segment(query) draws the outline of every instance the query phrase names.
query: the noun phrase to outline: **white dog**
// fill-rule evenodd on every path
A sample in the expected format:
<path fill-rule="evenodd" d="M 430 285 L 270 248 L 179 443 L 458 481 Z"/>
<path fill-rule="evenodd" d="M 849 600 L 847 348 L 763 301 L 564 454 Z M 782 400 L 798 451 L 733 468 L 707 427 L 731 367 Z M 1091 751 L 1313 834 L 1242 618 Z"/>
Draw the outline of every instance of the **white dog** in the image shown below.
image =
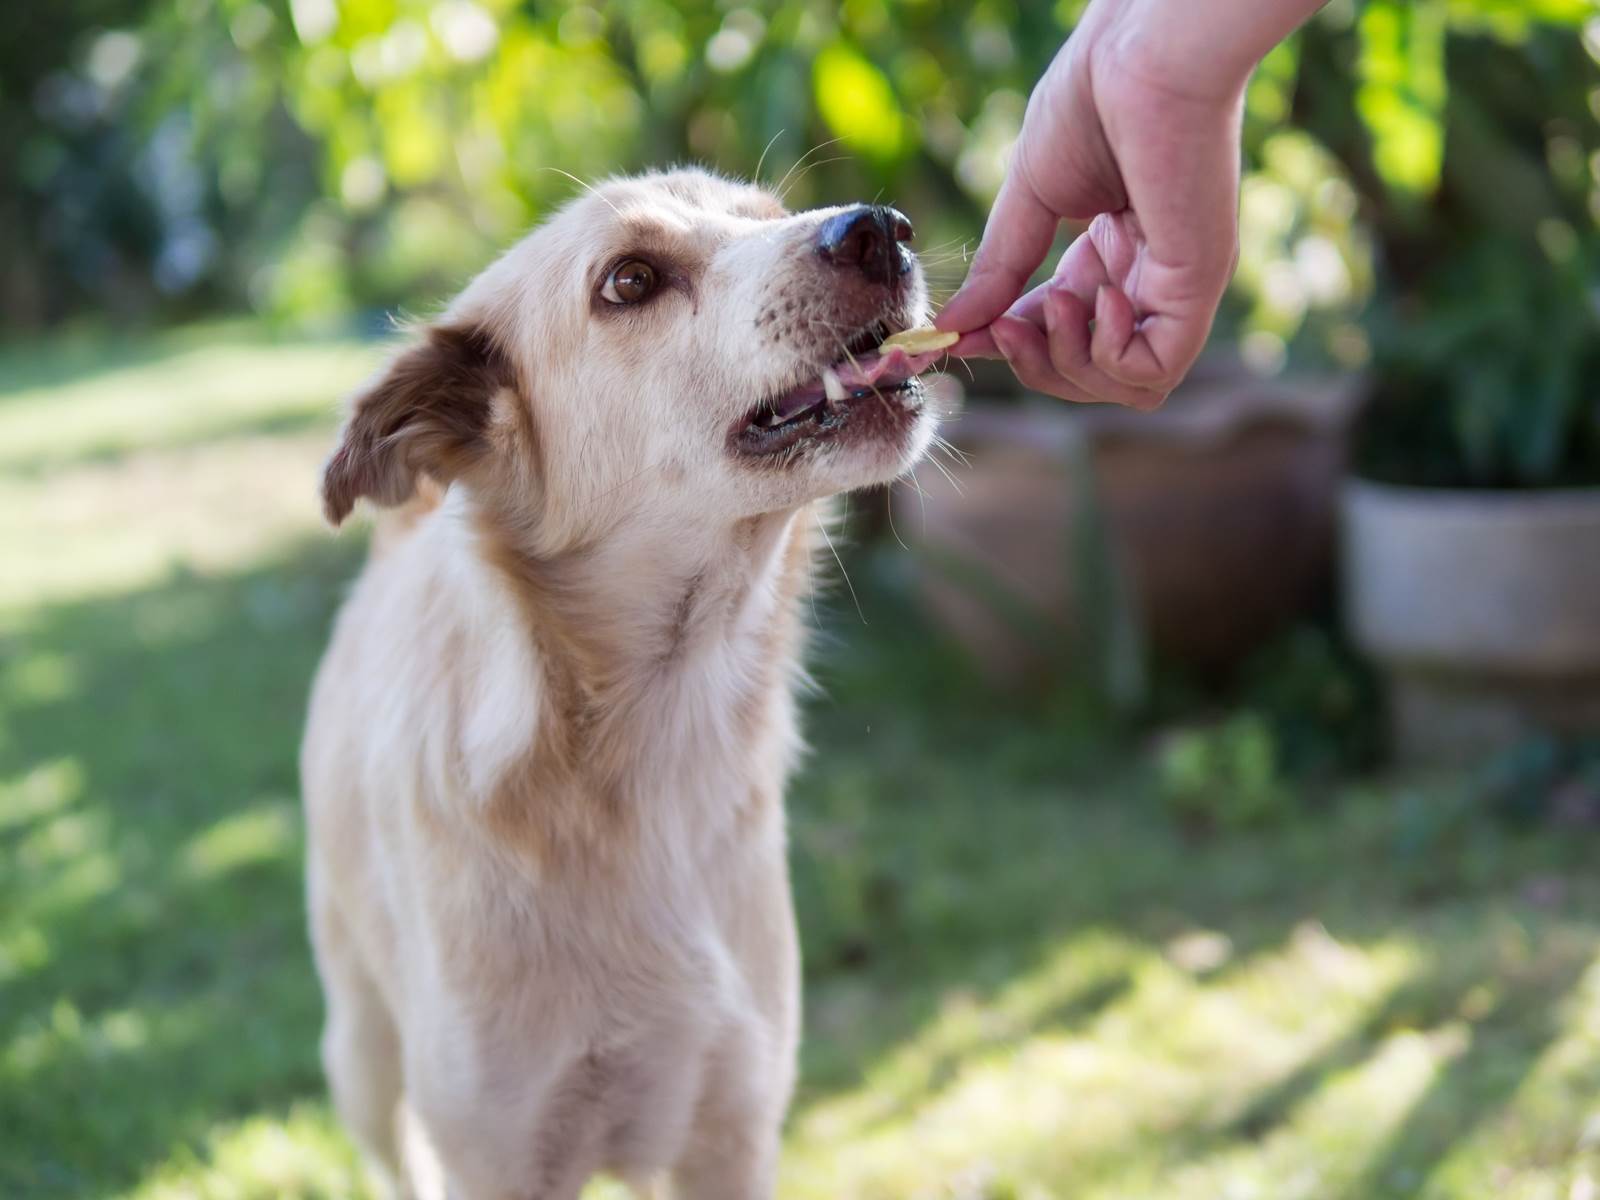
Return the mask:
<path fill-rule="evenodd" d="M 322 1055 L 339 1113 L 378 1169 L 403 1195 L 420 1186 L 397 1127 L 421 1130 L 430 1170 L 457 1200 L 569 1200 L 596 1170 L 611 1170 L 647 1194 L 667 1180 L 683 1200 L 754 1200 L 771 1194 L 798 1033 L 798 957 L 786 868 L 782 791 L 799 746 L 793 699 L 818 500 L 901 474 L 926 450 L 935 422 L 917 375 L 935 355 L 876 350 L 885 335 L 926 319 L 926 291 L 905 218 L 890 208 L 858 206 L 790 214 L 770 192 L 691 170 L 609 182 L 568 207 L 493 264 L 357 398 L 323 482 L 327 514 L 337 524 L 360 496 L 389 507 L 371 560 L 342 611 L 314 687 L 302 753 L 312 935 L 328 1008 Z"/>

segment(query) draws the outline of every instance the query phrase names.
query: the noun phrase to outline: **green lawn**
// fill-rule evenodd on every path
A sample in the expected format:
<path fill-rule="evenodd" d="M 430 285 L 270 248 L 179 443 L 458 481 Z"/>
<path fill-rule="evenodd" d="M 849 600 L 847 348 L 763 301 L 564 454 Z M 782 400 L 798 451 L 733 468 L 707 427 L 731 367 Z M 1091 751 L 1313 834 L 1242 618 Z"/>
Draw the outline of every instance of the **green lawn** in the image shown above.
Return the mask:
<path fill-rule="evenodd" d="M 891 556 L 854 563 L 866 625 L 847 602 L 834 604 L 808 724 L 816 750 L 792 794 L 795 875 L 807 958 L 807 1037 L 781 1192 L 794 1200 L 857 1198 L 1527 1198 L 1594 1200 L 1600 1189 L 1600 835 L 1582 828 L 1522 833 L 1496 820 L 1430 821 L 1446 802 L 1424 782 L 1355 785 L 1276 829 L 1201 839 L 1184 835 L 1152 797 L 1139 743 L 1115 736 L 1059 696 L 1028 707 L 983 695 L 911 617 Z M 242 327 L 207 327 L 141 343 L 69 342 L 0 353 L 0 1197 L 343 1197 L 359 1190 L 359 1170 L 325 1103 L 314 1052 L 320 1007 L 302 928 L 294 750 L 307 682 L 361 540 L 321 529 L 313 488 L 339 395 L 372 366 L 374 348 L 346 342 L 276 344 Z"/>

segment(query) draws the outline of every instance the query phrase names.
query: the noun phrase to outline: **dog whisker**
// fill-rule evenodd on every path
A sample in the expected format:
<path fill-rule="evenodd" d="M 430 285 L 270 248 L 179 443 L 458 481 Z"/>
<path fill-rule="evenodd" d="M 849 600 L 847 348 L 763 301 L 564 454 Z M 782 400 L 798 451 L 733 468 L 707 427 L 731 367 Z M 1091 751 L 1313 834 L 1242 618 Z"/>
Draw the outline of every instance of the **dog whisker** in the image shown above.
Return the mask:
<path fill-rule="evenodd" d="M 885 500 L 887 519 L 892 535 L 901 548 L 909 553 L 910 549 L 898 532 L 894 519 L 893 506 L 894 483 L 885 485 Z"/>
<path fill-rule="evenodd" d="M 836 137 L 815 145 L 804 152 L 795 161 L 779 182 L 776 189 L 781 197 L 786 194 L 785 185 L 788 181 L 791 174 L 803 164 L 811 155 L 839 142 L 841 138 Z"/>
<path fill-rule="evenodd" d="M 571 180 L 604 203 L 620 218 L 622 215 L 619 209 L 593 185 L 570 172 L 558 167 L 545 165 L 539 168 L 557 173 Z"/>
<path fill-rule="evenodd" d="M 964 490 L 947 468 L 936 458 L 936 457 L 930 456 L 924 460 L 934 466 L 943 475 L 957 495 L 964 495 Z"/>
<path fill-rule="evenodd" d="M 759 184 L 761 170 L 767 155 L 778 140 L 782 137 L 786 130 L 781 128 L 767 143 L 758 159 L 751 177 Z"/>
<path fill-rule="evenodd" d="M 847 571 L 839 554 L 827 532 L 825 524 L 817 511 L 813 509 L 812 514 L 825 543 L 835 559 L 863 626 L 868 624 L 856 593 Z"/>
<path fill-rule="evenodd" d="M 813 161 L 797 174 L 779 194 L 781 200 L 786 201 L 789 192 L 803 180 L 806 174 L 815 168 L 849 160 L 854 156 L 848 155 L 840 155 L 831 158 Z"/>
<path fill-rule="evenodd" d="M 915 465 L 908 467 L 907 475 L 912 486 L 918 497 L 921 514 L 923 534 L 925 540 L 927 536 L 927 530 L 926 493 L 916 476 Z"/>
<path fill-rule="evenodd" d="M 946 439 L 936 433 L 931 440 L 934 447 L 945 452 L 951 459 L 962 467 L 970 469 L 972 462 L 968 455 Z"/>

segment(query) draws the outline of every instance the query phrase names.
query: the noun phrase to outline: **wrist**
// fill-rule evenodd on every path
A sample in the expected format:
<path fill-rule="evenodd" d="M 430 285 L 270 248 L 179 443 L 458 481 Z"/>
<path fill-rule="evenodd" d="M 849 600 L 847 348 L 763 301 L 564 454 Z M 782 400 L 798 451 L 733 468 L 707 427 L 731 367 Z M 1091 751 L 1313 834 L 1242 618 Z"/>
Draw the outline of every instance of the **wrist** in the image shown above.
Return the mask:
<path fill-rule="evenodd" d="M 1236 102 L 1261 59 L 1323 5 L 1324 0 L 1094 0 L 1080 27 L 1091 38 L 1088 48 L 1095 70 L 1174 97 L 1221 104 Z"/>

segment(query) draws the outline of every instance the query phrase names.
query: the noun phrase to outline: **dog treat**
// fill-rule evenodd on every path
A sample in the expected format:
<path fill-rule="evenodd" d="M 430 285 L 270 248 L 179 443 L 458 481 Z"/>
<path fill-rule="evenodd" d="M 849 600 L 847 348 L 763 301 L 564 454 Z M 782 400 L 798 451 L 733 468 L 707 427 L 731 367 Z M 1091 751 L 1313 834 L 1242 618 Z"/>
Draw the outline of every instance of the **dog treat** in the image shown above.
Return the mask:
<path fill-rule="evenodd" d="M 909 356 L 945 349 L 959 340 L 960 335 L 952 331 L 942 331 L 930 326 L 923 326 L 896 333 L 884 340 L 879 351 L 888 351 L 898 348 L 904 350 Z"/>

